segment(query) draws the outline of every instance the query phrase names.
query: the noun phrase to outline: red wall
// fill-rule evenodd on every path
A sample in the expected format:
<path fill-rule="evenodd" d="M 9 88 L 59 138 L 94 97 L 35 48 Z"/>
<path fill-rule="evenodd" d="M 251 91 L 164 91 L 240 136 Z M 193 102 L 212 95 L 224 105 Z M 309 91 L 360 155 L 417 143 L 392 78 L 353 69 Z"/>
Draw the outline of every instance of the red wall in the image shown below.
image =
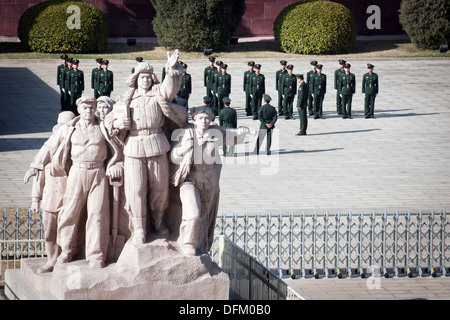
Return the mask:
<path fill-rule="evenodd" d="M 155 37 L 151 22 L 156 13 L 149 0 L 84 0 L 97 6 L 106 16 L 110 27 L 110 37 Z M 281 10 L 286 6 L 297 1 L 293 0 L 246 0 L 247 9 L 240 25 L 234 34 L 240 37 L 263 36 L 273 36 L 273 22 Z M 363 34 L 366 27 L 367 18 L 371 15 L 366 13 L 367 7 L 371 5 L 379 5 L 381 12 L 381 30 L 372 30 L 372 34 L 402 34 L 403 31 L 398 21 L 398 11 L 401 0 L 333 0 L 346 6 L 353 12 L 358 24 L 358 33 Z M 0 36 L 17 36 L 17 27 L 21 14 L 28 8 L 44 0 L 0 0 Z"/>

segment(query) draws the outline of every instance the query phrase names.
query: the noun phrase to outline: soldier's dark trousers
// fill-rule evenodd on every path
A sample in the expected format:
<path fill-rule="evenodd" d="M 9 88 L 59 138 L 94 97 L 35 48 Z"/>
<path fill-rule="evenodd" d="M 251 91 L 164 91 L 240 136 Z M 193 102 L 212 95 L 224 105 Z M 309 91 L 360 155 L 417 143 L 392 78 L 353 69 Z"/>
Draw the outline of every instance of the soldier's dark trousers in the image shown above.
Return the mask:
<path fill-rule="evenodd" d="M 61 111 L 66 111 L 65 100 L 65 94 L 62 90 L 61 88 L 60 90 L 60 97 Z"/>
<path fill-rule="evenodd" d="M 259 129 L 258 140 L 257 138 L 256 149 L 258 155 L 261 146 L 265 136 L 266 138 L 266 152 L 269 156 L 270 152 L 271 145 L 272 139 L 272 129 Z M 267 134 L 267 138 L 266 136 Z"/>
<path fill-rule="evenodd" d="M 68 91 L 69 90 L 65 88 L 64 99 L 64 111 L 71 111 L 71 99 L 70 95 Z"/>
<path fill-rule="evenodd" d="M 336 110 L 338 115 L 342 115 L 342 99 L 340 95 L 340 93 L 338 90 L 336 93 Z"/>
<path fill-rule="evenodd" d="M 313 103 L 314 107 L 314 117 L 315 119 L 322 118 L 323 116 L 323 105 L 324 95 L 322 94 L 318 94 L 320 95 L 316 95 L 315 94 Z"/>
<path fill-rule="evenodd" d="M 246 98 L 245 107 L 246 115 L 248 116 L 252 115 L 252 106 L 253 104 L 251 95 L 249 91 L 247 91 L 249 90 L 245 91 Z"/>
<path fill-rule="evenodd" d="M 281 115 L 279 116 L 284 115 L 284 109 L 283 111 L 284 102 L 283 95 L 281 89 L 278 92 L 278 114 Z"/>
<path fill-rule="evenodd" d="M 313 115 L 314 113 L 314 96 L 312 94 L 308 94 L 308 111 L 309 115 Z"/>
<path fill-rule="evenodd" d="M 376 94 L 365 94 L 365 105 L 364 109 L 365 113 L 365 118 L 373 118 L 374 116 L 374 107 Z"/>
<path fill-rule="evenodd" d="M 344 119 L 347 118 L 351 118 L 352 99 L 352 95 L 344 95 L 343 93 L 342 98 L 342 116 Z"/>
<path fill-rule="evenodd" d="M 224 105 L 223 98 L 227 96 L 226 95 L 220 94 L 218 94 L 217 101 L 216 111 L 215 109 L 216 113 L 217 112 L 216 116 L 218 115 L 220 111 L 224 108 Z"/>
<path fill-rule="evenodd" d="M 253 96 L 251 106 L 252 115 L 254 120 L 258 119 L 258 112 L 261 106 L 262 100 L 262 94 L 260 93 L 255 93 Z"/>
<path fill-rule="evenodd" d="M 292 96 L 285 95 L 285 100 L 283 101 L 284 117 L 287 118 L 285 119 L 292 118 L 293 112 L 293 104 L 294 98 L 293 94 Z"/>
<path fill-rule="evenodd" d="M 298 113 L 300 122 L 300 129 L 299 133 L 303 134 L 307 134 L 306 133 L 308 122 L 307 109 L 307 105 L 305 104 L 302 108 L 302 110 L 298 109 Z"/>
<path fill-rule="evenodd" d="M 94 97 L 96 100 L 99 96 L 100 98 L 100 95 L 97 89 L 94 89 Z"/>
<path fill-rule="evenodd" d="M 77 117 L 79 114 L 77 110 L 76 101 L 76 100 L 81 97 L 82 94 L 81 91 L 79 92 L 71 92 L 70 99 L 70 107 L 69 111 L 72 111 Z"/>

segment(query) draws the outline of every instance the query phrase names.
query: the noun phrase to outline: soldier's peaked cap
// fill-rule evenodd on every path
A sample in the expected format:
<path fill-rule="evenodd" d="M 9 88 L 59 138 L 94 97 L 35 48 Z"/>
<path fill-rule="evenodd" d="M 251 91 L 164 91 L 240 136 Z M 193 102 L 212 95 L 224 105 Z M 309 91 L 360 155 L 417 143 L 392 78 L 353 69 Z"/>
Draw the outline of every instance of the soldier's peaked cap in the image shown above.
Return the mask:
<path fill-rule="evenodd" d="M 216 58 L 213 56 L 211 56 L 207 59 L 211 62 L 214 62 Z"/>
<path fill-rule="evenodd" d="M 255 64 L 255 69 L 261 69 L 261 64 Z"/>
<path fill-rule="evenodd" d="M 105 59 L 105 60 L 102 61 L 102 65 L 109 65 L 109 61 Z"/>
<path fill-rule="evenodd" d="M 265 101 L 271 101 L 272 99 L 268 94 L 264 94 L 263 97 Z"/>
<path fill-rule="evenodd" d="M 295 67 L 291 64 L 287 66 L 286 69 L 291 70 Z"/>
<path fill-rule="evenodd" d="M 322 69 L 323 65 L 322 64 L 318 64 L 316 65 L 317 69 Z"/>
<path fill-rule="evenodd" d="M 367 65 L 368 70 L 369 69 L 373 69 L 374 67 L 375 66 L 369 63 Z"/>
<path fill-rule="evenodd" d="M 98 58 L 97 57 L 96 62 L 101 64 L 103 60 L 102 58 Z"/>
<path fill-rule="evenodd" d="M 212 101 L 211 97 L 207 96 L 204 96 L 203 98 L 204 102 L 210 103 Z"/>
<path fill-rule="evenodd" d="M 61 55 L 60 59 L 65 60 L 69 59 L 68 58 L 68 55 L 66 54 L 62 54 L 64 55 Z"/>
<path fill-rule="evenodd" d="M 339 63 L 341 65 L 343 65 L 347 62 L 345 60 L 341 59 L 340 58 Z"/>
<path fill-rule="evenodd" d="M 228 97 L 224 97 L 223 100 L 224 103 L 230 103 L 231 101 L 232 100 Z"/>
<path fill-rule="evenodd" d="M 136 60 L 138 62 L 142 62 L 143 61 L 143 57 L 136 57 L 135 61 Z"/>
<path fill-rule="evenodd" d="M 255 62 L 254 61 L 250 61 L 246 64 L 249 66 L 254 66 L 255 64 Z"/>
<path fill-rule="evenodd" d="M 344 65 L 344 68 L 350 68 L 351 66 L 351 64 L 347 63 Z"/>
<path fill-rule="evenodd" d="M 287 61 L 283 60 L 281 60 L 280 63 L 282 65 L 287 65 Z"/>
<path fill-rule="evenodd" d="M 315 61 L 311 61 L 310 64 L 310 65 L 315 66 L 319 65 L 318 64 L 318 62 L 314 60 Z"/>
<path fill-rule="evenodd" d="M 79 64 L 79 60 L 77 59 L 76 59 L 72 61 L 72 64 L 78 65 Z"/>

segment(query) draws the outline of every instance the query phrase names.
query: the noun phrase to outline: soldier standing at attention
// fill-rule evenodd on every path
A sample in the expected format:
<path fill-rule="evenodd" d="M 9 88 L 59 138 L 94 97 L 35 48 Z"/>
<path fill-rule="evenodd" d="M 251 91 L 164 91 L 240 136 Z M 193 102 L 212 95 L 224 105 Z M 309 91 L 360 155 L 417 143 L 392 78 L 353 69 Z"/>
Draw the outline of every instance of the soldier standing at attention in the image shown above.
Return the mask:
<path fill-rule="evenodd" d="M 276 89 L 278 92 L 278 112 L 279 116 L 280 116 L 284 115 L 283 106 L 284 101 L 283 100 L 283 92 L 281 86 L 283 77 L 287 74 L 286 68 L 287 62 L 288 61 L 282 60 L 280 61 L 281 69 L 276 72 Z"/>
<path fill-rule="evenodd" d="M 66 61 L 67 66 L 66 67 L 63 71 L 62 75 L 61 84 L 62 91 L 64 92 L 64 110 L 67 111 L 71 111 L 71 105 L 70 92 L 69 94 L 70 88 L 70 72 L 73 70 L 72 65 L 73 59 L 69 57 Z"/>
<path fill-rule="evenodd" d="M 213 86 L 212 84 L 213 90 L 213 98 L 211 104 L 212 110 L 215 115 L 219 114 L 218 113 L 217 108 L 218 110 L 218 103 L 217 84 L 218 76 L 222 74 L 222 70 L 221 68 L 223 64 L 223 62 L 221 61 L 216 61 L 216 63 L 217 69 L 214 71 L 213 76 Z"/>
<path fill-rule="evenodd" d="M 339 83 L 340 76 L 345 73 L 344 68 L 346 61 L 340 58 L 339 62 L 340 68 L 336 69 L 334 73 L 334 88 L 336 92 L 336 106 L 337 114 L 341 116 L 342 114 L 342 104 L 341 97 L 339 89 L 340 88 Z"/>
<path fill-rule="evenodd" d="M 275 127 L 275 124 L 278 118 L 277 114 L 277 110 L 270 104 L 271 98 L 268 94 L 264 94 L 263 98 L 265 103 L 260 109 L 258 113 L 259 120 L 261 122 L 257 141 L 256 146 L 256 154 L 259 155 L 260 147 L 265 136 L 267 135 L 266 150 L 266 154 L 269 155 L 271 154 L 270 148 L 271 148 L 272 135 L 272 131 Z"/>
<path fill-rule="evenodd" d="M 252 115 L 252 100 L 250 84 L 250 80 L 254 73 L 255 73 L 254 69 L 255 63 L 254 61 L 251 61 L 247 63 L 248 67 L 248 70 L 244 72 L 243 83 L 243 90 L 245 93 L 246 98 L 245 105 L 246 116 L 248 116 Z"/>
<path fill-rule="evenodd" d="M 316 67 L 318 63 L 317 61 L 311 61 L 310 65 L 311 65 L 312 70 L 311 70 L 307 73 L 306 82 L 308 86 L 309 90 L 308 99 L 308 112 L 311 117 L 314 113 L 314 100 L 312 84 L 312 80 L 313 76 L 317 73 L 317 69 Z"/>
<path fill-rule="evenodd" d="M 66 59 L 67 61 L 68 57 L 66 54 L 62 54 L 60 58 L 61 59 L 61 63 L 62 64 L 57 67 L 57 83 L 60 93 L 60 97 L 61 111 L 65 111 L 65 94 L 63 90 L 64 86 L 62 82 L 63 75 L 64 71 L 67 66 Z"/>
<path fill-rule="evenodd" d="M 300 131 L 295 135 L 306 135 L 307 126 L 308 122 L 307 110 L 308 92 L 308 85 L 305 83 L 303 74 L 299 74 L 296 76 L 298 84 L 297 103 L 297 107 L 299 116 L 300 124 Z"/>
<path fill-rule="evenodd" d="M 340 90 L 342 97 L 342 115 L 343 119 L 349 118 L 351 119 L 352 98 L 355 92 L 356 87 L 355 76 L 354 74 L 350 72 L 351 65 L 347 63 L 344 66 L 345 73 L 341 76 L 339 81 L 340 83 Z"/>
<path fill-rule="evenodd" d="M 219 113 L 219 125 L 222 127 L 233 128 L 237 128 L 237 115 L 236 110 L 230 107 L 231 100 L 227 97 L 223 98 L 224 107 Z M 234 156 L 234 144 L 226 145 L 224 143 L 223 148 L 223 155 L 226 157 Z"/>
<path fill-rule="evenodd" d="M 138 66 L 139 64 L 139 63 L 143 62 L 143 60 L 144 62 L 143 57 L 136 57 L 136 59 L 135 59 Z M 131 71 L 131 73 L 134 73 L 135 71 L 135 67 L 133 67 Z"/>
<path fill-rule="evenodd" d="M 109 61 L 107 60 L 103 60 L 102 63 L 102 69 L 99 73 L 99 92 L 100 96 L 106 96 L 110 97 L 111 93 L 113 90 L 113 72 L 109 70 L 108 69 L 109 65 Z"/>
<path fill-rule="evenodd" d="M 258 112 L 261 106 L 262 99 L 265 92 L 265 76 L 260 73 L 261 65 L 257 63 L 254 67 L 255 71 L 251 77 L 249 86 L 250 86 L 251 97 L 252 97 L 251 101 L 253 120 L 258 120 Z"/>
<path fill-rule="evenodd" d="M 364 74 L 362 84 L 362 92 L 364 96 L 365 100 L 364 111 L 365 109 L 365 118 L 374 118 L 374 109 L 375 99 L 378 94 L 379 88 L 378 79 L 378 75 L 372 71 L 374 67 L 372 64 L 367 64 L 368 73 Z"/>
<path fill-rule="evenodd" d="M 325 119 L 323 116 L 323 102 L 326 92 L 326 85 L 327 79 L 326 75 L 322 73 L 323 64 L 316 64 L 317 73 L 312 77 L 311 87 L 313 95 L 314 103 L 313 101 L 314 107 L 314 119 Z"/>
<path fill-rule="evenodd" d="M 79 60 L 73 60 L 73 70 L 70 72 L 69 77 L 70 77 L 69 84 L 70 89 L 69 93 L 70 93 L 71 110 L 77 117 L 79 114 L 77 108 L 76 102 L 78 98 L 80 98 L 84 91 L 84 72 L 78 69 L 79 64 Z"/>
<path fill-rule="evenodd" d="M 92 70 L 91 77 L 91 88 L 96 99 L 100 96 L 98 90 L 99 92 L 99 80 L 98 73 L 101 71 L 102 67 L 101 68 L 103 59 L 102 58 L 98 58 L 97 57 L 96 62 L 97 67 Z"/>
<path fill-rule="evenodd" d="M 217 77 L 217 108 L 215 111 L 217 116 L 219 114 L 220 110 L 222 110 L 224 106 L 223 105 L 223 98 L 228 97 L 230 97 L 229 96 L 231 92 L 231 75 L 227 73 L 227 64 L 222 64 L 221 69 L 222 73 Z"/>
<path fill-rule="evenodd" d="M 187 73 L 187 64 L 183 63 L 183 72 L 182 76 L 181 81 L 179 96 L 184 99 L 188 101 L 191 93 L 192 93 L 192 86 L 191 75 Z"/>
<path fill-rule="evenodd" d="M 211 99 L 213 96 L 213 83 L 214 77 L 213 79 L 214 72 L 218 69 L 214 66 L 215 58 L 216 57 L 211 56 L 208 58 L 210 65 L 204 69 L 204 86 L 206 89 L 206 96 L 210 97 Z"/>
<path fill-rule="evenodd" d="M 287 71 L 287 75 L 284 76 L 282 82 L 282 86 L 281 86 L 284 97 L 283 103 L 284 115 L 285 119 L 293 119 L 293 104 L 294 98 L 297 92 L 297 88 L 296 86 L 297 82 L 296 77 L 293 73 L 294 66 L 291 64 L 286 67 Z"/>

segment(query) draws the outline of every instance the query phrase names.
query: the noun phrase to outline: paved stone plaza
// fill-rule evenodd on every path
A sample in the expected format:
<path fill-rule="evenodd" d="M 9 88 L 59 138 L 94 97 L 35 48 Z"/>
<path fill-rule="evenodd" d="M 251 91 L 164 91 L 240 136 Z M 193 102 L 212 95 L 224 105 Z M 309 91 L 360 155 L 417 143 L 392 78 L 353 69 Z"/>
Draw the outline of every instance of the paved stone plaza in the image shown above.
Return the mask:
<path fill-rule="evenodd" d="M 333 73 L 338 66 L 337 59 L 318 59 L 324 66 L 323 72 L 328 76 L 327 92 L 324 103 L 324 120 L 315 120 L 309 117 L 308 136 L 294 136 L 299 130 L 298 116 L 293 120 L 278 119 L 271 157 L 266 156 L 263 149 L 260 156 L 253 155 L 253 140 L 236 148 L 237 156 L 233 158 L 224 158 L 225 164 L 222 171 L 219 213 L 270 212 L 357 212 L 409 210 L 450 210 L 450 59 L 360 59 L 348 60 L 356 77 L 357 91 L 353 100 L 352 119 L 342 119 L 336 115 Z M 60 109 L 58 89 L 56 85 L 56 70 L 59 60 L 0 60 L 0 207 L 19 207 L 30 206 L 31 183 L 23 185 L 23 177 L 36 152 L 49 136 Z M 232 77 L 231 104 L 238 112 L 238 124 L 257 130 L 259 123 L 246 116 L 243 108 L 245 97 L 242 88 L 242 76 L 247 67 L 247 60 L 222 60 L 229 65 L 228 70 Z M 380 79 L 380 92 L 376 100 L 375 119 L 364 119 L 361 81 L 368 62 L 374 64 Z M 187 63 L 193 80 L 193 91 L 190 106 L 200 105 L 205 92 L 203 85 L 203 70 L 208 60 L 183 60 L 182 54 L 180 59 Z M 279 68 L 279 59 L 251 59 L 262 65 L 261 71 L 266 77 L 266 93 L 273 97 L 272 105 L 276 106 L 275 73 Z M 135 65 L 134 61 L 112 61 L 109 66 L 114 73 L 115 80 L 113 98 L 125 91 L 125 79 Z M 90 73 L 96 61 L 80 60 L 80 69 L 85 72 L 86 95 L 92 95 L 90 88 Z M 298 58 L 287 61 L 295 66 L 294 73 L 305 73 L 310 70 L 309 59 Z M 336 290 L 336 284 L 325 279 L 317 280 L 301 279 L 304 286 L 328 283 Z M 150 61 L 160 78 L 164 61 Z M 450 294 L 450 286 L 447 279 L 442 279 L 445 291 Z M 305 297 L 315 297 L 300 290 Z M 441 280 L 435 279 L 426 284 Z"/>

